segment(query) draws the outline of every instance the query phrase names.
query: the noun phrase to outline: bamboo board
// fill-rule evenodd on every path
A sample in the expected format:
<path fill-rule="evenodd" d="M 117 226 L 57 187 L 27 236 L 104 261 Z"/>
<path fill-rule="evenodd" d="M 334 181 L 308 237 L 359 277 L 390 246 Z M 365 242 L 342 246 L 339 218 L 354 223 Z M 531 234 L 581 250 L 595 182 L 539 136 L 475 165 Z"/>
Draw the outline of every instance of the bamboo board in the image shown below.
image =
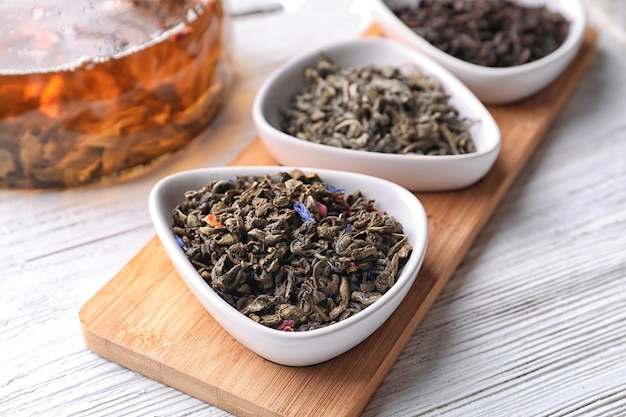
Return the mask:
<path fill-rule="evenodd" d="M 172 266 L 156 236 L 115 276 L 81 308 L 79 315 L 86 346 L 101 356 L 239 416 L 302 416 L 311 414 L 340 417 L 360 415 L 443 288 L 453 274 L 475 239 L 533 152 L 583 76 L 595 56 L 597 33 L 589 27 L 579 54 L 567 70 L 548 88 L 525 101 L 512 105 L 489 108 L 501 129 L 503 144 L 501 152 L 492 169 L 482 181 L 462 191 L 417 194 L 427 210 L 429 225 L 428 250 L 416 283 L 393 316 L 372 336 L 350 351 L 324 364 L 300 368 L 280 366 L 263 359 L 242 346 L 220 327 L 196 300 Z M 276 165 L 258 137 L 233 161 L 231 165 Z"/>

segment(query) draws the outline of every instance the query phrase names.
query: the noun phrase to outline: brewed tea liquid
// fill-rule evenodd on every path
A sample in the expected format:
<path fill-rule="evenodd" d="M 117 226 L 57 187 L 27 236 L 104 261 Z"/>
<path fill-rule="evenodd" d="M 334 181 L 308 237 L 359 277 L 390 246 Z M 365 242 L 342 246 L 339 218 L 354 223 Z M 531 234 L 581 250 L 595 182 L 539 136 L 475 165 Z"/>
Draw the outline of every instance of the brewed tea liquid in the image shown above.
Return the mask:
<path fill-rule="evenodd" d="M 125 0 L 92 1 L 86 0 L 57 1 L 11 0 L 0 3 L 0 34 L 6 47 L 0 51 L 0 186 L 20 188 L 60 188 L 88 183 L 144 165 L 183 146 L 197 135 L 213 117 L 221 102 L 229 79 L 228 41 L 221 2 L 214 0 L 161 1 Z"/>

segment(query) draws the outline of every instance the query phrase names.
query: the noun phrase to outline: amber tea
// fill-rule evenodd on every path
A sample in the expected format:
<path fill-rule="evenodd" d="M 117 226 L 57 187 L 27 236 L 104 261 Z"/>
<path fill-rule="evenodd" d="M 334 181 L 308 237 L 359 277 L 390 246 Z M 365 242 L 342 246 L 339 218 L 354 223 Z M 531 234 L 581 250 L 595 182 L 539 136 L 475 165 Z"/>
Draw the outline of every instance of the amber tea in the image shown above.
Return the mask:
<path fill-rule="evenodd" d="M 196 136 L 214 116 L 224 96 L 229 80 L 229 40 L 222 3 L 218 0 L 168 0 L 159 2 L 122 0 L 110 2 L 95 2 L 80 0 L 50 5 L 46 2 L 26 1 L 0 4 L 0 32 L 6 47 L 0 55 L 0 186 L 18 188 L 60 188 L 84 184 L 123 173 L 145 165 L 180 148 Z"/>

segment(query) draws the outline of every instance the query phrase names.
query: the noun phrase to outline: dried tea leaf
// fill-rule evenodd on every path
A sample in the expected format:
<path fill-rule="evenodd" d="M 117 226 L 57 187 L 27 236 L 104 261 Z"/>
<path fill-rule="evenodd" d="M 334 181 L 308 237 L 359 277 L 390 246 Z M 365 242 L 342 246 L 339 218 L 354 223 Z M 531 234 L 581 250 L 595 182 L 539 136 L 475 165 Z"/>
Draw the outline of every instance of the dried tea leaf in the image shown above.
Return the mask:
<path fill-rule="evenodd" d="M 434 46 L 451 55 L 468 62 L 488 67 L 507 67 L 519 65 L 537 60 L 553 52 L 564 42 L 569 30 L 569 21 L 559 13 L 550 11 L 544 6 L 523 5 L 509 0 L 478 0 L 468 1 L 446 0 L 421 0 L 417 6 L 404 6 L 392 8 L 392 12 L 410 28 Z"/>
<path fill-rule="evenodd" d="M 172 229 L 190 261 L 205 280 L 221 297 L 251 319 L 267 326 L 288 331 L 303 331 L 326 326 L 354 315 L 373 303 L 394 285 L 398 272 L 409 257 L 412 249 L 400 223 L 393 216 L 377 211 L 374 200 L 364 197 L 358 189 L 349 195 L 323 182 L 319 176 L 295 170 L 258 177 L 238 177 L 228 181 L 215 180 L 198 190 L 190 190 L 185 193 L 184 201 L 172 211 Z"/>
<path fill-rule="evenodd" d="M 476 151 L 469 130 L 474 122 L 460 117 L 458 110 L 449 101 L 449 96 L 437 81 L 424 75 L 416 67 L 402 71 L 398 68 L 363 65 L 342 69 L 329 60 L 322 59 L 305 70 L 307 85 L 292 98 L 288 108 L 283 111 L 283 130 L 300 139 L 336 147 L 376 152 L 400 154 L 438 155 L 464 154 Z"/>

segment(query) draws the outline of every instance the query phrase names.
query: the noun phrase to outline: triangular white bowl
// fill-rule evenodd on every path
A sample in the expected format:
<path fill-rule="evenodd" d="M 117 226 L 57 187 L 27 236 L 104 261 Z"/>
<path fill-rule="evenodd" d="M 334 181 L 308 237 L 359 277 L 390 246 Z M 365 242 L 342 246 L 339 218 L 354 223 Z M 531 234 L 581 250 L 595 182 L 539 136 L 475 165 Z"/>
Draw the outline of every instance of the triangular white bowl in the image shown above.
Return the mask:
<path fill-rule="evenodd" d="M 489 171 L 498 156 L 501 146 L 500 130 L 490 113 L 469 89 L 451 73 L 430 58 L 409 47 L 394 41 L 382 38 L 361 38 L 321 47 L 298 56 L 283 65 L 270 75 L 258 92 L 253 105 L 253 118 L 260 138 L 278 163 L 285 165 L 311 167 L 358 172 L 390 180 L 413 191 L 440 191 L 464 188 L 477 182 Z M 345 68 L 360 64 L 383 66 L 388 65 L 401 67 L 413 64 L 423 72 L 439 79 L 443 87 L 450 95 L 450 101 L 458 110 L 461 116 L 477 121 L 470 131 L 476 146 L 477 152 L 460 155 L 440 155 L 436 156 L 392 154 L 348 149 L 306 141 L 287 134 L 281 128 L 281 112 L 286 109 L 291 98 L 305 86 L 304 70 L 324 57 L 330 58 L 340 67 Z"/>
<path fill-rule="evenodd" d="M 237 176 L 255 176 L 292 171 L 293 167 L 270 167 L 223 167 L 194 170 L 177 173 L 164 178 L 153 187 L 149 197 L 149 210 L 156 232 L 175 268 L 194 295 L 219 324 L 238 341 L 257 354 L 275 363 L 291 366 L 306 366 L 326 361 L 347 351 L 366 339 L 388 319 L 402 301 L 415 281 L 425 256 L 428 234 L 427 216 L 421 203 L 414 195 L 402 187 L 385 180 L 356 173 L 325 170 L 301 170 L 305 172 L 315 172 L 327 183 L 337 188 L 344 188 L 348 194 L 359 188 L 365 197 L 375 199 L 376 208 L 392 215 L 403 225 L 404 231 L 413 247 L 412 253 L 399 273 L 395 284 L 378 300 L 362 311 L 347 319 L 320 329 L 303 332 L 285 332 L 273 329 L 257 323 L 242 314 L 220 297 L 199 275 L 179 245 L 172 230 L 172 210 L 184 201 L 184 193 L 189 190 L 197 190 L 212 180 L 233 178 Z M 201 343 L 211 343 L 210 339 Z"/>
<path fill-rule="evenodd" d="M 489 104 L 505 104 L 518 101 L 537 93 L 554 81 L 574 58 L 582 43 L 586 27 L 587 18 L 583 0 L 515 0 L 519 4 L 527 6 L 545 6 L 549 10 L 558 12 L 570 21 L 570 29 L 564 43 L 552 53 L 538 60 L 523 65 L 501 68 L 481 66 L 464 61 L 442 51 L 418 35 L 398 18 L 390 9 L 399 6 L 416 6 L 420 0 L 366 0 L 372 2 L 372 18 L 382 26 L 385 36 L 403 43 L 430 57 L 452 72 L 473 91 L 480 100 Z"/>

